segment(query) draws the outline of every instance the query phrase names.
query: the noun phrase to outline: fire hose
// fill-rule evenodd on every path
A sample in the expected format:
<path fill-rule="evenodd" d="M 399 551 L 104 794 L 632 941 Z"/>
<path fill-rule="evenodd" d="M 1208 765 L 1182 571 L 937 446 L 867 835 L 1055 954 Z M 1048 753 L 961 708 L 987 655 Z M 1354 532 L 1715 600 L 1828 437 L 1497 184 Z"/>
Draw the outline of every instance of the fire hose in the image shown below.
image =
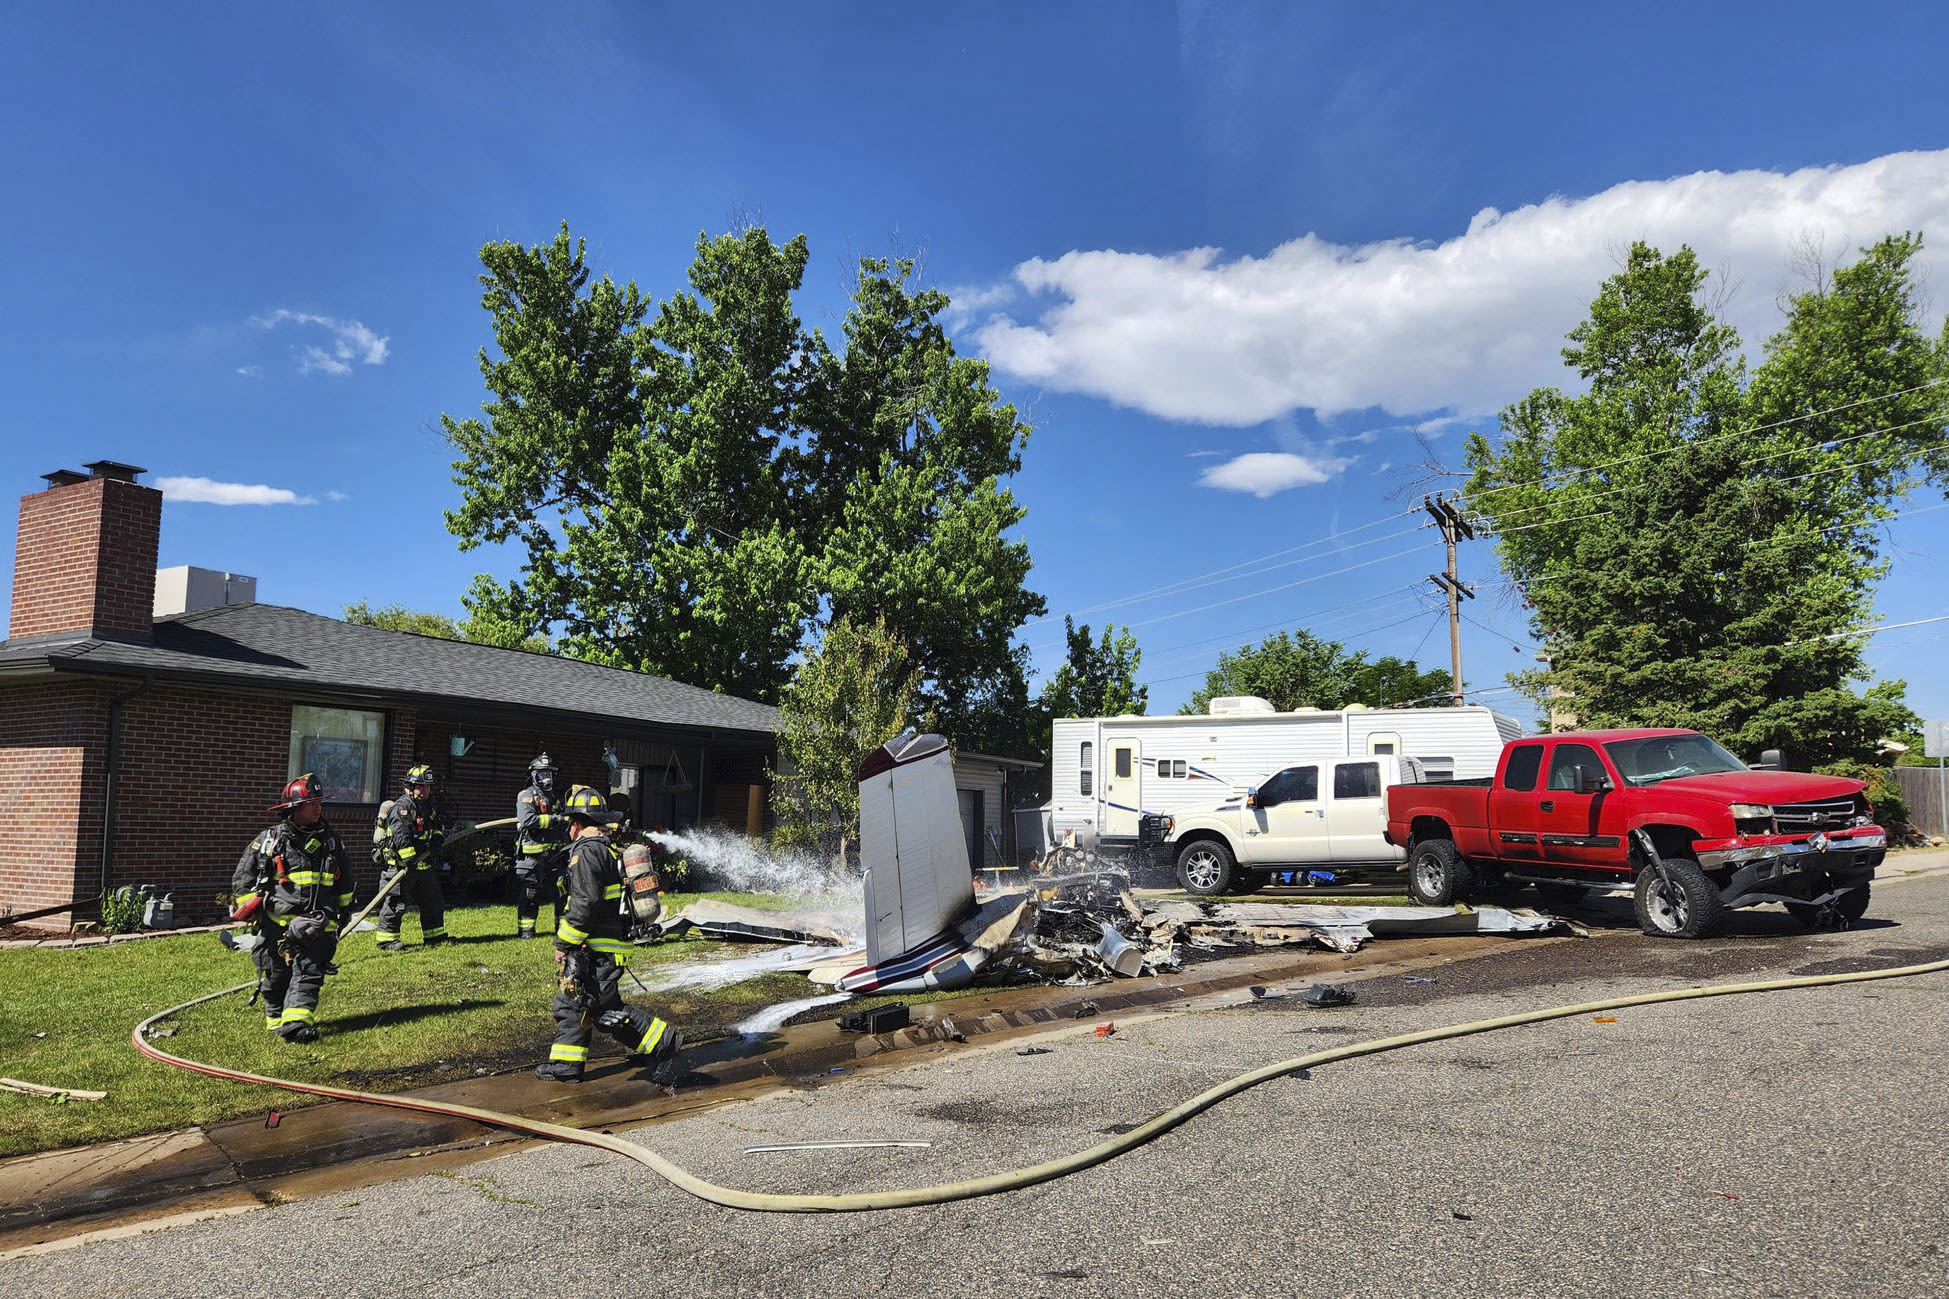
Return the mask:
<path fill-rule="evenodd" d="M 929 1186 L 828 1195 L 798 1195 L 747 1191 L 714 1184 L 677 1165 L 651 1149 L 622 1138 L 477 1107 L 280 1079 L 193 1061 L 165 1052 L 146 1039 L 152 1025 L 190 1008 L 248 988 L 248 982 L 179 1004 L 145 1019 L 132 1032 L 133 1047 L 151 1059 L 209 1076 L 270 1086 L 296 1092 L 428 1114 L 462 1118 L 525 1135 L 607 1150 L 639 1163 L 690 1195 L 725 1207 L 764 1212 L 850 1212 L 940 1204 L 1026 1188 L 1094 1167 L 1146 1144 L 1227 1099 L 1273 1079 L 1297 1075 L 1323 1065 L 1429 1043 L 1598 1012 L 1693 999 L 1876 981 L 1949 971 L 1949 960 L 1867 971 L 1687 988 L 1563 1005 L 1412 1032 L 1322 1050 L 1260 1067 L 1226 1080 L 1108 1141 L 1043 1163 L 971 1179 Z"/>

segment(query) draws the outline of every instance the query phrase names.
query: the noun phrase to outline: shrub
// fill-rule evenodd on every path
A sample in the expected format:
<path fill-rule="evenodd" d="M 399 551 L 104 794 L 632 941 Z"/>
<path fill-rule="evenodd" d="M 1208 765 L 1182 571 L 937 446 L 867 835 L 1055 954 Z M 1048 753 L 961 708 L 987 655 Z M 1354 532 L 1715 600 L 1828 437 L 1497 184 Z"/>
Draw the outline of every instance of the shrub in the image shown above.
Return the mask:
<path fill-rule="evenodd" d="M 1909 809 L 1900 784 L 1890 768 L 1874 767 L 1854 760 L 1843 760 L 1821 767 L 1820 772 L 1863 781 L 1867 786 L 1865 793 L 1873 807 L 1877 821 L 1897 837 L 1905 837 L 1909 829 Z"/>
<path fill-rule="evenodd" d="M 118 889 L 104 891 L 100 896 L 101 931 L 110 934 L 130 933 L 140 928 L 146 900 L 133 886 L 125 885 Z"/>

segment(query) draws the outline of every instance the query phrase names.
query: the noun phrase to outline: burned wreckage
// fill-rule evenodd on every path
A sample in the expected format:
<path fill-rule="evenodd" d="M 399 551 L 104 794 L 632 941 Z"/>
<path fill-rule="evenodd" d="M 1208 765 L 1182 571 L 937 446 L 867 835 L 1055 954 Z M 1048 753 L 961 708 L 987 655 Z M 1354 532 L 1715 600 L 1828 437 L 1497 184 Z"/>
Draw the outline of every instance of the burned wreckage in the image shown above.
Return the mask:
<path fill-rule="evenodd" d="M 833 912 L 772 912 L 701 901 L 674 914 L 662 928 L 666 937 L 693 929 L 702 936 L 793 944 L 789 959 L 766 963 L 773 970 L 795 969 L 838 994 L 883 994 L 955 989 L 976 982 L 1086 983 L 1176 969 L 1192 954 L 1245 947 L 1304 945 L 1351 953 L 1379 934 L 1526 933 L 1560 929 L 1562 921 L 1532 911 L 1487 907 L 1318 906 L 1139 899 L 1119 868 L 1031 877 L 1027 887 L 977 895 L 955 793 L 949 744 L 939 735 L 908 732 L 869 754 L 859 768 L 864 915 L 858 928 Z"/>

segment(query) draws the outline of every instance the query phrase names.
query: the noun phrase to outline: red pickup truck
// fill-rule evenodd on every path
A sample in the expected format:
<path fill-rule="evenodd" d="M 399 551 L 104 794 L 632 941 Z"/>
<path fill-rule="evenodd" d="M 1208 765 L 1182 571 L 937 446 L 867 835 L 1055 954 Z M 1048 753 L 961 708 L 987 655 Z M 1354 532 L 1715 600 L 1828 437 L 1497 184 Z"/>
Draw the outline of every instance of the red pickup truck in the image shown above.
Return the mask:
<path fill-rule="evenodd" d="M 1686 938 L 1709 936 L 1722 926 L 1726 910 L 1775 901 L 1807 925 L 1851 923 L 1866 914 L 1872 876 L 1886 853 L 1886 833 L 1876 824 L 1861 781 L 1829 776 L 1752 769 L 1703 734 L 1674 728 L 1571 732 L 1508 742 L 1492 780 L 1391 786 L 1386 792 L 1388 842 L 1407 848 L 1410 891 L 1424 904 L 1466 901 L 1475 889 L 1533 882 L 1554 902 L 1570 901 L 1586 890 L 1634 887 L 1636 917 L 1646 934 Z"/>

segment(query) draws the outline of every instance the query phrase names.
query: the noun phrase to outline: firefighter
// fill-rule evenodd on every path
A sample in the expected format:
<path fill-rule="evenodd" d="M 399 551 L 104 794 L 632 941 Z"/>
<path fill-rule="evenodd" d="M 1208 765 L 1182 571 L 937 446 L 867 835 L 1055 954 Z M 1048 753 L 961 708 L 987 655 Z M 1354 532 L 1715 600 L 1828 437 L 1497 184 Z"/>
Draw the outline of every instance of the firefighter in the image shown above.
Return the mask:
<path fill-rule="evenodd" d="M 265 1027 L 290 1043 L 315 1042 L 318 996 L 337 946 L 340 925 L 353 911 L 354 894 L 340 838 L 322 816 L 322 790 L 314 776 L 308 772 L 285 784 L 281 802 L 265 810 L 282 816 L 279 822 L 256 836 L 242 854 L 233 876 L 234 917 L 253 920 L 259 940 L 252 950 L 265 1010 Z"/>
<path fill-rule="evenodd" d="M 516 798 L 516 856 L 514 868 L 518 887 L 517 914 L 518 938 L 535 938 L 541 899 L 545 896 L 552 906 L 556 925 L 561 921 L 563 900 L 559 889 L 568 844 L 569 822 L 557 804 L 555 793 L 556 769 L 546 753 L 539 754 L 529 765 L 530 784 Z"/>
<path fill-rule="evenodd" d="M 406 876 L 382 901 L 377 914 L 379 950 L 393 952 L 404 950 L 399 934 L 409 902 L 417 904 L 423 941 L 430 946 L 446 941 L 443 897 L 435 865 L 445 829 L 433 800 L 434 773 L 431 767 L 420 763 L 407 771 L 404 791 L 385 816 L 379 851 L 384 869 L 379 882 L 381 888 L 402 872 Z"/>
<path fill-rule="evenodd" d="M 646 1057 L 655 1082 L 672 1079 L 683 1038 L 680 1031 L 642 1008 L 625 1006 L 620 996 L 619 981 L 633 954 L 624 911 L 621 855 L 605 833 L 618 819 L 598 790 L 576 786 L 565 803 L 571 843 L 566 872 L 566 911 L 555 932 L 555 954 L 560 980 L 553 1008 L 557 1029 L 548 1060 L 536 1069 L 538 1079 L 574 1083 L 583 1079 L 593 1027 L 600 1027 L 637 1056 Z"/>

